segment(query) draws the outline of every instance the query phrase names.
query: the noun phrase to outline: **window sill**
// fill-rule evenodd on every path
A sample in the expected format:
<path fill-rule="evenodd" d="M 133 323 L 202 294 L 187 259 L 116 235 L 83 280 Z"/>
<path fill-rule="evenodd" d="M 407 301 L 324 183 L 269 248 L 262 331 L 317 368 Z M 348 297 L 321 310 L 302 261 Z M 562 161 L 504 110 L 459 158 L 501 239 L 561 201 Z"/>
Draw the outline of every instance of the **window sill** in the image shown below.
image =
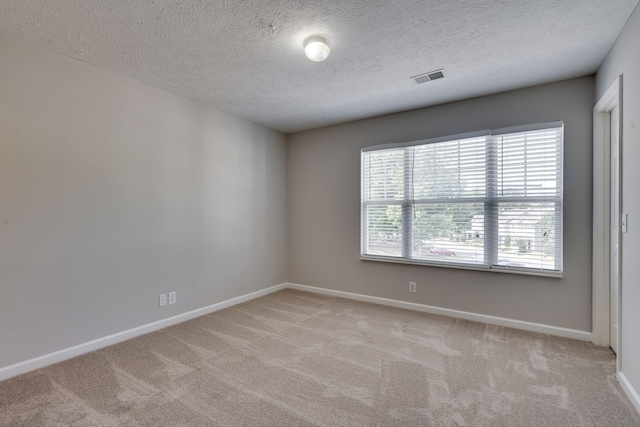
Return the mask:
<path fill-rule="evenodd" d="M 365 255 L 361 255 L 359 260 L 366 261 L 383 262 L 401 264 L 415 265 L 433 267 L 467 270 L 496 273 L 500 273 L 533 276 L 556 278 L 563 278 L 563 272 L 558 272 L 542 271 L 529 269 L 502 267 L 485 267 L 476 265 L 449 263 L 440 263 L 429 261 L 408 260 L 389 257 Z"/>

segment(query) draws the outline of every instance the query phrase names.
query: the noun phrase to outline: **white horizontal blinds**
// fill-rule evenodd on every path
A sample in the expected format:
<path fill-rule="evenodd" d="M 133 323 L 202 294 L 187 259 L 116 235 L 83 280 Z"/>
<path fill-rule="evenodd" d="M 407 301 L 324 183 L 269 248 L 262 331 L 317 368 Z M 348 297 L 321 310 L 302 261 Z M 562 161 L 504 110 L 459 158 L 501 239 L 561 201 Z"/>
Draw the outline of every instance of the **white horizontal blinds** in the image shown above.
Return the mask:
<path fill-rule="evenodd" d="M 362 255 L 370 255 L 399 257 L 403 256 L 403 216 L 402 211 L 405 198 L 405 147 L 362 153 L 362 216 L 363 230 Z"/>
<path fill-rule="evenodd" d="M 497 163 L 495 204 L 493 208 L 498 219 L 498 227 L 493 229 L 493 237 L 498 244 L 498 254 L 497 265 L 508 268 L 525 268 L 542 270 L 561 271 L 562 249 L 562 147 L 563 130 L 561 126 L 551 128 L 517 132 L 492 136 Z"/>
<path fill-rule="evenodd" d="M 402 205 L 370 205 L 365 207 L 366 234 L 364 254 L 369 255 L 373 255 L 397 257 L 401 257 L 403 253 L 403 240 L 402 209 Z"/>
<path fill-rule="evenodd" d="M 425 200 L 475 198 L 484 198 L 486 185 L 486 137 L 478 137 L 416 146 L 413 165 L 414 195 L 416 201 Z"/>
<path fill-rule="evenodd" d="M 362 153 L 362 254 L 436 263 L 451 263 L 481 266 L 488 268 L 540 270 L 562 272 L 562 204 L 563 124 L 558 123 L 500 130 L 493 135 L 486 132 L 432 140 L 365 148 Z"/>
<path fill-rule="evenodd" d="M 492 137 L 496 144 L 497 156 L 498 183 L 497 197 L 548 197 L 557 198 L 561 196 L 560 176 L 562 156 L 562 127 L 558 128 L 547 129 L 498 135 Z"/>
<path fill-rule="evenodd" d="M 370 202 L 400 201 L 404 199 L 405 148 L 398 148 L 394 149 L 388 149 L 363 153 L 363 201 Z"/>
<path fill-rule="evenodd" d="M 477 264 L 484 264 L 484 251 L 483 247 L 484 225 L 473 223 L 472 219 L 483 212 L 483 203 L 486 197 L 486 151 L 487 137 L 477 137 L 445 141 L 415 146 L 412 181 L 413 186 L 412 245 L 412 259 Z"/>
<path fill-rule="evenodd" d="M 560 208 L 557 203 L 498 203 L 498 218 L 499 228 L 497 232 L 499 244 L 497 265 L 508 267 L 520 267 L 545 270 L 559 270 L 557 264 L 560 259 L 559 248 L 559 237 L 557 233 L 558 227 L 557 219 L 560 215 Z"/>
<path fill-rule="evenodd" d="M 414 206 L 414 214 L 412 218 L 413 232 L 413 259 L 441 262 L 451 262 L 473 264 L 484 264 L 484 226 L 482 221 L 478 222 L 473 221 L 483 210 L 483 203 L 421 203 Z"/>

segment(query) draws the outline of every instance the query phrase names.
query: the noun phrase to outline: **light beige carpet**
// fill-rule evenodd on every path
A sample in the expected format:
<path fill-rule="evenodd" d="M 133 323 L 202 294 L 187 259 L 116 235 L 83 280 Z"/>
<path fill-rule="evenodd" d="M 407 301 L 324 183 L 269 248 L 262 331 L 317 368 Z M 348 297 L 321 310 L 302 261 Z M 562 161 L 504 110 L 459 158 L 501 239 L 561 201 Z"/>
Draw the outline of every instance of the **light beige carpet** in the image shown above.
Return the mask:
<path fill-rule="evenodd" d="M 640 418 L 615 380 L 615 359 L 612 351 L 589 343 L 290 290 L 285 290 L 0 383 L 0 426 L 436 426 L 639 426 Z"/>

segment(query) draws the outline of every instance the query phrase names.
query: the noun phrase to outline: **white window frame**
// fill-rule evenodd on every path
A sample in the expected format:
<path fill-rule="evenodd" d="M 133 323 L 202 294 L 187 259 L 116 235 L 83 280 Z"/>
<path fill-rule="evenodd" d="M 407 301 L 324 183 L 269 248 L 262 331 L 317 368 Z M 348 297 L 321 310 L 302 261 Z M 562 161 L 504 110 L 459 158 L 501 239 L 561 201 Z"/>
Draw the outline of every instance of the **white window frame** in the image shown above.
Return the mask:
<path fill-rule="evenodd" d="M 416 141 L 372 146 L 363 148 L 361 158 L 361 260 L 432 266 L 459 269 L 474 270 L 561 278 L 563 274 L 563 207 L 564 133 L 564 125 L 562 121 L 511 127 L 461 134 Z M 402 257 L 365 254 L 365 250 L 367 242 L 366 207 L 381 203 L 364 201 L 365 186 L 364 153 L 393 148 L 407 147 L 486 136 L 541 130 L 551 128 L 561 128 L 559 185 L 560 191 L 557 197 L 551 200 L 547 197 L 530 197 L 519 199 L 511 197 L 504 198 L 497 196 L 495 179 L 488 177 L 497 167 L 495 163 L 487 166 L 486 196 L 475 199 L 464 198 L 464 203 L 475 202 L 484 203 L 485 219 L 484 247 L 485 255 L 485 264 L 468 264 L 457 262 L 437 261 L 412 258 L 412 213 L 417 203 L 411 198 L 405 197 L 401 200 L 388 201 L 389 205 L 397 204 L 402 206 Z M 491 208 L 502 202 L 548 203 L 553 201 L 556 205 L 555 235 L 560 237 L 556 239 L 556 264 L 554 270 L 496 265 L 498 254 L 497 242 L 491 237 L 493 228 L 497 227 L 498 211 Z M 491 158 L 495 154 L 487 143 L 487 163 L 492 162 Z M 404 173 L 405 187 L 409 185 L 409 173 Z M 459 203 L 460 199 L 450 199 L 451 203 Z M 492 210 L 496 214 L 489 214 Z"/>

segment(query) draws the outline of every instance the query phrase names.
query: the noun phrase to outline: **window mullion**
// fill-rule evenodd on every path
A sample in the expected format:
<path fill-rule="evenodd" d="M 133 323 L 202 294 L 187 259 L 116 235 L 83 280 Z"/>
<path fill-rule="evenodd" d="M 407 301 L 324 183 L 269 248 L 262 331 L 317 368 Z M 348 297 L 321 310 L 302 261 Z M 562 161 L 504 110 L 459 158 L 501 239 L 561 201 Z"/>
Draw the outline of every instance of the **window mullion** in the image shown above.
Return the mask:
<path fill-rule="evenodd" d="M 563 249 L 562 228 L 562 207 L 561 202 L 555 202 L 555 213 L 554 217 L 555 221 L 555 237 L 555 246 L 554 244 L 555 257 L 554 268 L 558 271 L 562 271 L 562 253 Z"/>
<path fill-rule="evenodd" d="M 497 238 L 499 224 L 498 219 L 498 207 L 496 199 L 497 195 L 497 141 L 492 137 L 488 137 L 486 145 L 486 193 L 487 200 L 484 205 L 484 256 L 485 264 L 494 266 L 497 262 L 498 246 Z"/>
<path fill-rule="evenodd" d="M 402 241 L 403 245 L 402 256 L 406 259 L 413 259 L 412 237 L 413 233 L 412 228 L 413 192 L 413 185 L 414 147 L 406 147 L 404 155 L 404 193 L 402 209 Z"/>
<path fill-rule="evenodd" d="M 555 257 L 554 268 L 558 271 L 563 271 L 563 265 L 563 206 L 564 202 L 563 195 L 563 186 L 564 188 L 563 177 L 564 151 L 564 145 L 563 141 L 564 137 L 564 131 L 560 132 L 559 151 L 559 159 L 556 160 L 556 179 L 559 183 L 558 187 L 558 191 L 556 195 L 559 199 L 555 204 Z"/>

